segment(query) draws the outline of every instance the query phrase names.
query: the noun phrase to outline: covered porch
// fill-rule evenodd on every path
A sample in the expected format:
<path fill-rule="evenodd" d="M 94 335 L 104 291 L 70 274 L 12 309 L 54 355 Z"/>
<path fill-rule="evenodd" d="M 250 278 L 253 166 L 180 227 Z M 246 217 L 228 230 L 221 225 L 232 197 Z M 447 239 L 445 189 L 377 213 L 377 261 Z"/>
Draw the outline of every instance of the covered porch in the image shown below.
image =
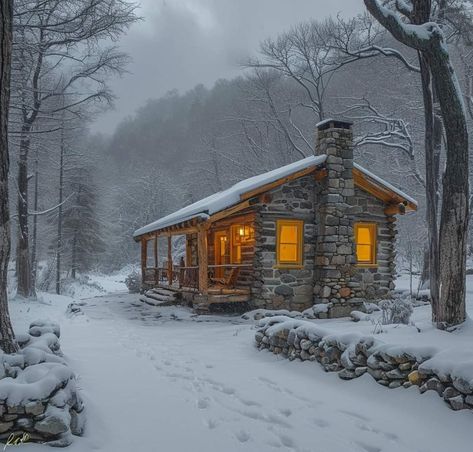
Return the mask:
<path fill-rule="evenodd" d="M 197 305 L 249 301 L 253 276 L 253 267 L 255 236 L 255 214 L 251 212 L 236 212 L 232 215 L 204 220 L 195 219 L 141 236 L 141 261 L 143 286 L 146 290 L 155 288 L 173 292 L 182 301 Z M 176 243 L 180 243 L 180 249 L 176 250 Z"/>

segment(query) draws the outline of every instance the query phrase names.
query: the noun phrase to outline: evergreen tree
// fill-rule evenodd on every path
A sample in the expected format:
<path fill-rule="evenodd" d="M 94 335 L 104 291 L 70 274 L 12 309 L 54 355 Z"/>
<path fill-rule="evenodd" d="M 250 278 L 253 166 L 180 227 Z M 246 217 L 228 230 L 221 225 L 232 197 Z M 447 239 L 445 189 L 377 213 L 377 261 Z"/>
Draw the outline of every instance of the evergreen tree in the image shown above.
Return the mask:
<path fill-rule="evenodd" d="M 69 189 L 72 194 L 71 200 L 64 205 L 62 218 L 63 250 L 70 274 L 74 279 L 77 272 L 89 271 L 98 261 L 100 254 L 106 251 L 106 245 L 102 235 L 102 226 L 97 211 L 98 194 L 94 178 L 93 169 L 89 166 L 85 165 L 77 168 L 68 178 Z"/>

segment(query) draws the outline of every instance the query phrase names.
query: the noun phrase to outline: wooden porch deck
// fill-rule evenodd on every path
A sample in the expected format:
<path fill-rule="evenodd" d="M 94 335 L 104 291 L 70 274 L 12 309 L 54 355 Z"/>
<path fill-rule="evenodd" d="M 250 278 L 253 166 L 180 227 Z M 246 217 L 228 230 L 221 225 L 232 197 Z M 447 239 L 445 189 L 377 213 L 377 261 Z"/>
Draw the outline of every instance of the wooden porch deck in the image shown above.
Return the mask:
<path fill-rule="evenodd" d="M 198 267 L 175 267 L 172 272 L 171 283 L 169 283 L 167 276 L 168 268 L 147 268 L 145 272 L 144 284 L 150 288 L 164 289 L 175 293 L 178 299 L 190 303 L 201 311 L 205 311 L 211 304 L 232 303 L 244 303 L 250 301 L 251 291 L 249 287 L 227 287 L 221 284 L 213 284 L 209 282 L 207 289 L 205 293 L 200 293 L 198 286 Z M 190 272 L 192 275 L 186 274 Z"/>

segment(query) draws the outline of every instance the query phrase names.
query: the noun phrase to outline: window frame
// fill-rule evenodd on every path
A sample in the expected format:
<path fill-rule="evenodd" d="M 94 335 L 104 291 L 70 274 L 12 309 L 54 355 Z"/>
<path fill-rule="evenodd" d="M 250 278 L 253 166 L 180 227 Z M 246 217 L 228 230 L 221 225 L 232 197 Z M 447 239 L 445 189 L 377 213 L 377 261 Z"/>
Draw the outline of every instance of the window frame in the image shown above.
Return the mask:
<path fill-rule="evenodd" d="M 243 259 L 242 248 L 247 245 L 252 243 L 255 239 L 255 234 L 254 223 L 250 222 L 244 222 L 242 223 L 236 223 L 231 225 L 229 229 L 230 241 L 230 263 L 234 265 L 239 265 L 243 263 Z M 237 239 L 238 234 L 238 230 L 242 228 L 244 229 L 248 228 L 248 238 L 241 237 Z M 238 254 L 240 255 L 238 260 Z"/>
<path fill-rule="evenodd" d="M 277 219 L 276 222 L 276 264 L 275 268 L 281 268 L 298 269 L 303 268 L 304 262 L 304 220 L 296 219 Z M 280 242 L 282 227 L 285 226 L 297 226 L 297 240 L 296 244 L 297 256 L 297 261 L 294 262 L 282 261 L 280 257 Z"/>
<path fill-rule="evenodd" d="M 378 265 L 377 259 L 378 239 L 378 224 L 375 222 L 355 222 L 354 227 L 355 254 L 356 260 L 356 265 L 360 267 L 371 268 L 376 268 Z M 368 228 L 369 232 L 372 243 L 371 248 L 371 257 L 370 261 L 366 261 L 358 262 L 358 228 Z"/>

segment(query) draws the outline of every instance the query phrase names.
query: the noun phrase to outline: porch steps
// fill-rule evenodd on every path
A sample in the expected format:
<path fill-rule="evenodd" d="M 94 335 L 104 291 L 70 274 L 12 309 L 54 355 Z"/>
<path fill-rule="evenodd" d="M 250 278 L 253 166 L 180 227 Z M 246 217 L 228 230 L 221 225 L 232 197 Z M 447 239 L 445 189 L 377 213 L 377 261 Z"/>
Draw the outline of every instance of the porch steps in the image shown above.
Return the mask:
<path fill-rule="evenodd" d="M 140 297 L 140 301 L 153 306 L 170 306 L 176 303 L 176 293 L 165 289 L 158 288 L 154 288 L 147 291 Z"/>
<path fill-rule="evenodd" d="M 153 288 L 148 291 L 149 292 L 153 294 L 170 297 L 175 297 L 176 292 L 174 291 L 162 288 Z"/>

